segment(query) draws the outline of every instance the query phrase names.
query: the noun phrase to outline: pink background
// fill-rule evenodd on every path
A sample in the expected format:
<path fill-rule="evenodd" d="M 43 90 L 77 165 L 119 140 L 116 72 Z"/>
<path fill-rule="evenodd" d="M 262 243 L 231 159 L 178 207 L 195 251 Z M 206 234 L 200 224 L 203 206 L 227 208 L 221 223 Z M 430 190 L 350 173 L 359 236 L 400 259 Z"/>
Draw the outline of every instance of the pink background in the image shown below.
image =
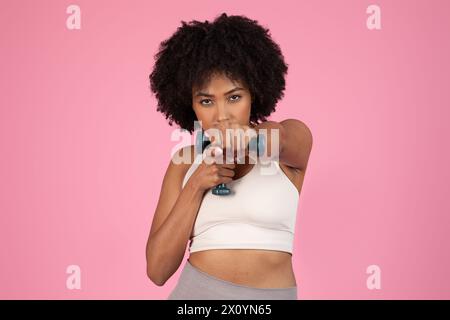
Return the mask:
<path fill-rule="evenodd" d="M 175 143 L 169 139 L 172 131 L 162 114 L 156 112 L 156 101 L 148 89 L 148 78 L 159 43 L 171 35 L 183 21 L 211 19 L 222 12 L 245 15 L 268 27 L 281 48 L 289 65 L 285 96 L 270 120 L 301 119 L 311 128 L 314 144 L 299 204 L 296 229 L 294 263 L 300 299 L 415 299 L 450 298 L 449 163 L 450 72 L 449 1 L 293 1 L 152 1 L 24 0 L 3 2 L 0 12 L 1 53 L 0 94 L 0 220 L 1 252 L 0 299 L 77 299 L 165 299 L 176 283 L 181 269 L 162 287 L 155 286 L 146 276 L 145 247 L 163 176 Z M 81 290 L 66 289 L 66 267 L 72 264 L 81 266 Z M 366 9 L 371 3 L 381 6 L 381 30 L 368 30 Z M 66 9 L 72 3 L 81 7 L 81 30 L 68 30 Z M 381 268 L 381 290 L 368 290 L 366 268 L 373 263 Z"/>

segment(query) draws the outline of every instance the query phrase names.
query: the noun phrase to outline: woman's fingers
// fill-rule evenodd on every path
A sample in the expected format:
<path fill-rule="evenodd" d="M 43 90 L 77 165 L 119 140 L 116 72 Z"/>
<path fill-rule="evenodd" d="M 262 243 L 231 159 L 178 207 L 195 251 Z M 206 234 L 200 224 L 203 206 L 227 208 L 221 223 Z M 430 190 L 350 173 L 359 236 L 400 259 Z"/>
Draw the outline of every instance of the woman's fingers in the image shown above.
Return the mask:
<path fill-rule="evenodd" d="M 220 176 L 227 177 L 233 177 L 235 174 L 234 170 L 223 167 L 222 167 L 220 168 L 219 169 L 218 173 Z"/>
<path fill-rule="evenodd" d="M 247 125 L 242 125 L 234 121 L 225 120 L 223 122 L 215 124 L 214 128 L 220 131 L 220 140 L 215 139 L 218 132 L 214 135 L 213 134 L 211 145 L 219 145 L 222 149 L 223 160 L 222 163 L 226 163 L 226 158 L 230 158 L 232 162 L 242 163 L 249 154 L 248 146 L 251 139 L 257 135 L 257 133 L 255 129 Z"/>

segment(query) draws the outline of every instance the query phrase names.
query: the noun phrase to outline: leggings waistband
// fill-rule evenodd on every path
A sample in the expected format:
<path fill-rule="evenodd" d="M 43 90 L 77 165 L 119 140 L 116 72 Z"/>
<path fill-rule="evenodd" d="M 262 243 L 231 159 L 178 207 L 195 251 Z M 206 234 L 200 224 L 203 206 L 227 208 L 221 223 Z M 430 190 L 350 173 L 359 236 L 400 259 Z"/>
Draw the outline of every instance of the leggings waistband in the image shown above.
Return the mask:
<path fill-rule="evenodd" d="M 198 272 L 200 276 L 205 277 L 213 281 L 219 282 L 226 285 L 239 287 L 248 289 L 257 290 L 288 290 L 297 289 L 297 287 L 296 286 L 292 287 L 276 288 L 258 288 L 239 284 L 224 280 L 211 275 L 201 270 L 194 266 L 187 260 L 185 268 L 193 269 L 193 271 Z"/>
<path fill-rule="evenodd" d="M 187 261 L 181 273 L 180 277 L 176 286 L 170 295 L 168 299 L 184 299 L 188 300 L 218 299 L 230 299 L 251 300 L 255 299 L 270 300 L 297 300 L 297 286 L 284 288 L 259 288 L 247 286 L 220 279 L 205 272 L 195 267 L 188 261 Z"/>

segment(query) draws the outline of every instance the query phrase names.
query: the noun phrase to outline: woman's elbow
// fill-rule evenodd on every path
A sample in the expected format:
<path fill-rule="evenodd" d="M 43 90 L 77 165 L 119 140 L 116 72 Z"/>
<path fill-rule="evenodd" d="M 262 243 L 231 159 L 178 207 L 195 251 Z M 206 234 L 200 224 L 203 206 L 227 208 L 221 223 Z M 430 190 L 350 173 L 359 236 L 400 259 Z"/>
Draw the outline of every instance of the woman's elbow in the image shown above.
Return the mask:
<path fill-rule="evenodd" d="M 153 254 L 151 255 L 152 250 L 150 247 L 150 239 L 147 243 L 146 250 L 146 270 L 147 276 L 152 282 L 158 286 L 163 286 L 167 280 L 168 279 L 163 279 L 157 265 L 155 265 L 155 261 L 159 261 L 159 257 L 157 257 Z"/>
<path fill-rule="evenodd" d="M 166 283 L 167 279 L 165 279 L 162 277 L 154 273 L 154 269 L 149 266 L 147 266 L 147 276 L 154 284 L 158 286 L 162 286 Z"/>

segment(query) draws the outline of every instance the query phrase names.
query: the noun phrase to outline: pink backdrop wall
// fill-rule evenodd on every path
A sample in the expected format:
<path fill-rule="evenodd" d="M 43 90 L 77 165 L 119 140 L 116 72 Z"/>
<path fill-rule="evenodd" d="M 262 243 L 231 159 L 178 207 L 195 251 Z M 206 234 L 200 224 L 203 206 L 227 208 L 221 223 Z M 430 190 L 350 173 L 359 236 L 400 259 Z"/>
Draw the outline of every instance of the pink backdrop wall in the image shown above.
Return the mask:
<path fill-rule="evenodd" d="M 182 21 L 211 19 L 220 13 L 243 14 L 270 28 L 273 38 L 280 44 L 289 67 L 285 96 L 270 120 L 301 119 L 311 128 L 314 144 L 299 204 L 296 229 L 294 263 L 300 299 L 373 299 L 450 298 L 449 169 L 450 64 L 449 1 L 356 1 L 171 1 L 103 1 L 102 0 L 3 1 L 0 13 L 1 54 L 0 65 L 0 182 L 0 298 L 106 299 L 110 298 L 165 299 L 176 283 L 181 269 L 162 287 L 155 286 L 147 279 L 145 268 L 145 246 L 162 179 L 175 143 L 169 139 L 173 129 L 156 110 L 156 101 L 148 89 L 148 77 L 159 42 L 171 35 Z M 372 3 L 381 7 L 381 30 L 368 30 L 366 8 Z M 81 7 L 81 30 L 68 30 L 66 9 L 71 3 Z M 81 289 L 68 290 L 66 267 L 77 264 L 81 269 Z M 375 264 L 381 269 L 381 289 L 368 290 L 366 268 Z"/>

